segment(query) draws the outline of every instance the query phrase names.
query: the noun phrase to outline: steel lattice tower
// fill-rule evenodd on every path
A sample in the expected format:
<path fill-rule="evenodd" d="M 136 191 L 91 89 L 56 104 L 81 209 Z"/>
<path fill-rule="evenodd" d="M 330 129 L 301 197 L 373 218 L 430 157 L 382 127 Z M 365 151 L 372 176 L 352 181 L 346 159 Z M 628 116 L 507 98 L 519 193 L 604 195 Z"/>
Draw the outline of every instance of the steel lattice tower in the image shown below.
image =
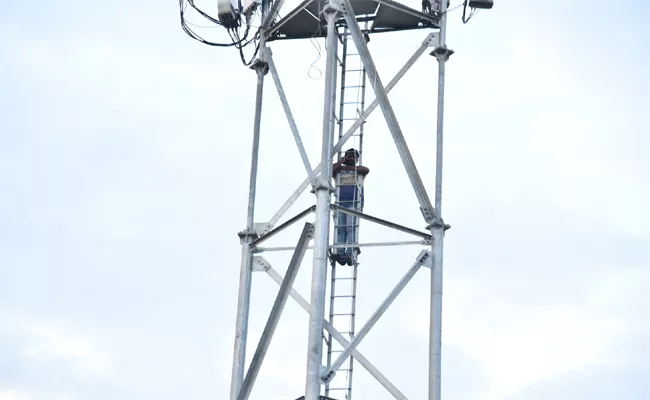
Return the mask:
<path fill-rule="evenodd" d="M 290 296 L 310 315 L 304 400 L 327 399 L 322 394 L 341 400 L 351 400 L 353 365 L 360 364 L 397 400 L 408 399 L 356 348 L 421 267 L 430 268 L 429 400 L 441 400 L 441 337 L 443 254 L 443 240 L 448 226 L 442 219 L 443 123 L 445 86 L 445 63 L 453 52 L 446 47 L 447 0 L 425 0 L 422 12 L 390 0 L 306 0 L 282 18 L 277 18 L 285 0 L 258 0 L 262 9 L 259 54 L 253 65 L 257 81 L 247 221 L 245 230 L 239 233 L 242 245 L 241 264 L 230 400 L 248 400 L 286 302 Z M 428 233 L 337 205 L 336 200 L 336 184 L 332 182 L 332 164 L 335 153 L 341 158 L 341 150 L 349 139 L 356 135 L 362 155 L 364 122 L 378 106 L 381 110 L 418 201 Z M 357 247 L 419 244 L 429 247 L 415 255 L 412 266 L 362 327 L 356 330 L 355 311 L 357 268 L 356 258 L 345 277 L 330 255 L 338 246 L 330 244 L 330 220 L 339 213 L 351 214 L 358 225 L 361 220 L 386 226 L 415 236 L 419 240 L 410 242 L 358 243 Z M 274 41 L 309 39 L 316 37 L 326 38 L 327 46 L 322 131 L 322 149 L 319 165 L 312 169 L 286 97 L 268 44 Z M 264 79 L 269 72 L 276 87 L 307 174 L 306 179 L 268 223 L 257 225 L 254 221 Z M 438 61 L 438 78 L 434 199 L 433 204 L 421 179 L 387 94 L 426 51 Z M 367 44 L 369 34 L 424 29 L 429 31 L 418 49 L 386 86 L 379 77 Z M 252 275 L 254 271 L 264 271 L 279 284 L 280 288 L 248 370 L 245 371 Z M 312 213 L 316 215 L 314 223 L 305 223 L 285 276 L 281 276 L 260 254 L 264 251 L 263 242 Z M 305 299 L 292 288 L 300 265 L 313 239 L 313 263 L 310 299 Z M 346 96 L 352 86 L 347 84 L 352 69 L 348 67 L 349 57 L 358 57 L 360 78 L 353 112 L 346 111 Z M 278 224 L 294 202 L 310 186 L 315 194 L 317 204 Z M 339 314 L 335 299 L 344 297 L 352 298 L 350 310 Z M 491 8 L 493 0 L 466 0 L 464 5 L 476 8 Z M 353 284 L 350 292 L 341 295 L 340 279 L 350 279 Z M 351 328 L 343 333 L 334 318 L 342 314 Z M 365 91 L 369 83 L 377 98 L 371 103 L 365 105 Z M 329 316 L 325 318 L 329 268 L 331 272 L 329 282 Z M 339 100 L 337 112 L 337 79 L 340 74 Z M 342 379 L 341 387 L 333 379 Z"/>

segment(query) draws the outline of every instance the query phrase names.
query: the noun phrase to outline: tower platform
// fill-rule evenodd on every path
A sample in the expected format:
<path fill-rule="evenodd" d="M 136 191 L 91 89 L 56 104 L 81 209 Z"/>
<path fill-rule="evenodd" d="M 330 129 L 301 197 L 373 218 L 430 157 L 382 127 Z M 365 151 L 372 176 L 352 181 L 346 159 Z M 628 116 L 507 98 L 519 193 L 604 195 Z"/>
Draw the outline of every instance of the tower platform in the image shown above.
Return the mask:
<path fill-rule="evenodd" d="M 367 29 L 362 29 L 365 34 L 429 28 L 438 29 L 439 18 L 434 16 L 411 8 L 392 0 L 350 0 L 357 21 L 363 27 L 367 22 Z M 306 0 L 287 15 L 275 23 L 267 32 L 267 41 L 295 39 L 324 38 L 327 33 L 327 23 L 321 12 L 326 2 L 325 0 Z M 337 23 L 342 26 L 346 24 L 342 17 Z"/>

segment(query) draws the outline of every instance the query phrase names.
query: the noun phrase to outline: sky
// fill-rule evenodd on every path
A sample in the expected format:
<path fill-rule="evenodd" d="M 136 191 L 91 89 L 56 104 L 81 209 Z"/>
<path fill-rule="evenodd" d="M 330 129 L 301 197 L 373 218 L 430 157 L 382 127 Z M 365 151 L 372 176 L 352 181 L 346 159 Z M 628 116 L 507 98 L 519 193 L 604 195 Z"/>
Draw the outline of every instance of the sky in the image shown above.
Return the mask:
<path fill-rule="evenodd" d="M 216 49 L 193 41 L 181 31 L 177 3 L 106 1 L 95 9 L 75 0 L 47 1 L 6 4 L 0 17 L 0 400 L 227 399 L 229 389 L 241 248 L 236 233 L 245 226 L 256 74 L 242 65 L 234 49 Z M 451 13 L 447 44 L 456 52 L 447 64 L 443 217 L 452 226 L 445 239 L 443 321 L 443 395 L 445 400 L 594 400 L 650 398 L 650 332 L 648 292 L 650 284 L 650 162 L 645 153 L 649 147 L 650 59 L 643 45 L 650 34 L 642 19 L 650 7 L 638 0 L 612 7 L 612 2 L 523 2 L 496 0 L 493 10 L 480 12 L 465 26 L 458 10 Z M 358 347 L 410 400 L 427 398 L 429 270 L 423 269 Z M 364 212 L 422 230 L 424 223 L 382 115 L 376 111 L 366 125 L 363 162 L 369 169 Z M 324 80 L 311 66 L 324 69 L 323 40 L 311 41 L 272 43 L 274 59 L 312 164 L 319 164 Z M 265 87 L 256 222 L 266 222 L 306 176 L 270 76 Z M 436 61 L 425 54 L 388 96 L 431 196 L 434 182 Z M 308 314 L 289 300 L 250 400 L 288 400 L 303 395 Z M 421 248 L 364 249 L 359 272 L 357 327 L 362 325 L 413 262 Z M 373 35 L 369 46 L 383 82 L 387 83 L 422 42 L 426 31 Z M 261 271 L 254 275 L 248 355 L 252 355 L 277 291 L 277 284 Z M 357 365 L 353 393 L 356 399 L 391 399 L 390 395 Z M 359 238 L 363 242 L 413 239 L 364 222 Z M 294 288 L 308 299 L 312 254 L 307 253 Z M 261 255 L 283 275 L 291 253 L 269 252 Z M 273 239 L 267 246 L 295 245 L 302 223 Z M 306 192 L 286 215 L 291 216 L 315 203 L 314 196 Z"/>

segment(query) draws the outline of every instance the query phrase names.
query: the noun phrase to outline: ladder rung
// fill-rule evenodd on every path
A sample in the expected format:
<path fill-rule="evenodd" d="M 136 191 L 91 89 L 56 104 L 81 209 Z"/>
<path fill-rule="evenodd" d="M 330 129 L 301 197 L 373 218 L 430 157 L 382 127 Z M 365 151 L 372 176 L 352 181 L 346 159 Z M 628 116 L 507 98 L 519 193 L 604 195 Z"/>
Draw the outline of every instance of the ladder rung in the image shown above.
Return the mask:
<path fill-rule="evenodd" d="M 363 69 L 346 69 L 345 72 L 362 72 L 365 70 Z"/>
<path fill-rule="evenodd" d="M 335 313 L 333 314 L 330 315 L 334 317 L 337 316 L 353 316 L 356 314 L 346 313 Z"/>
<path fill-rule="evenodd" d="M 350 86 L 344 86 L 343 89 L 354 88 L 362 88 L 366 86 L 364 85 L 352 85 Z"/>
<path fill-rule="evenodd" d="M 353 295 L 335 295 L 332 297 L 337 298 L 353 298 L 357 296 Z"/>
<path fill-rule="evenodd" d="M 336 280 L 354 280 L 357 278 L 351 277 L 342 277 L 338 278 L 333 278 Z"/>

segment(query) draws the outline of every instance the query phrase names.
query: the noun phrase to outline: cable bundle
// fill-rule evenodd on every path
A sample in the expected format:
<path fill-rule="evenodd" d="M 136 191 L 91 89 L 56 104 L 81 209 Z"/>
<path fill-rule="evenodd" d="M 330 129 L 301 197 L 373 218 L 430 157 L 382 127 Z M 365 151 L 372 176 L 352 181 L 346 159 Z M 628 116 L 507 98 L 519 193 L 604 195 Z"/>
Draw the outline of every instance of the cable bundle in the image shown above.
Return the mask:
<path fill-rule="evenodd" d="M 235 16 L 238 20 L 235 27 L 227 27 L 218 19 L 211 16 L 196 6 L 194 0 L 179 0 L 181 26 L 184 32 L 193 39 L 207 45 L 218 47 L 233 47 L 238 48 L 243 65 L 250 66 L 255 59 L 259 49 L 260 29 L 253 27 L 252 22 L 257 12 L 254 10 L 244 18 L 244 27 L 242 32 L 241 1 L 239 2 L 237 11 Z M 221 43 L 206 40 L 192 29 L 190 26 L 207 28 L 216 27 L 224 27 L 226 29 L 231 40 L 229 43 Z M 208 21 L 213 26 L 200 26 L 188 22 L 185 15 L 188 7 L 188 5 L 196 12 Z M 247 61 L 243 49 L 250 44 L 254 44 L 254 51 L 252 56 Z M 248 38 L 252 30 L 256 31 L 251 39 Z"/>

